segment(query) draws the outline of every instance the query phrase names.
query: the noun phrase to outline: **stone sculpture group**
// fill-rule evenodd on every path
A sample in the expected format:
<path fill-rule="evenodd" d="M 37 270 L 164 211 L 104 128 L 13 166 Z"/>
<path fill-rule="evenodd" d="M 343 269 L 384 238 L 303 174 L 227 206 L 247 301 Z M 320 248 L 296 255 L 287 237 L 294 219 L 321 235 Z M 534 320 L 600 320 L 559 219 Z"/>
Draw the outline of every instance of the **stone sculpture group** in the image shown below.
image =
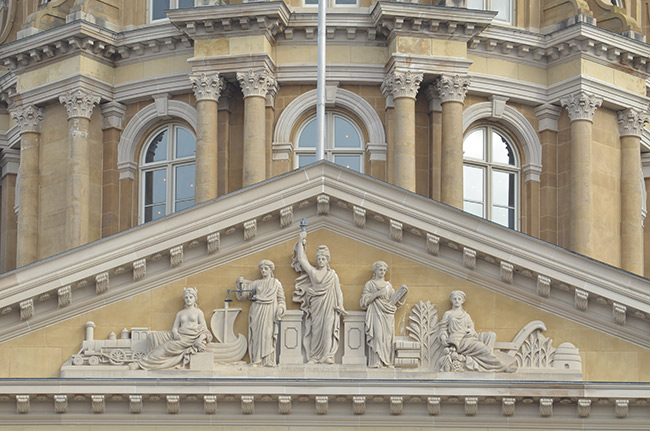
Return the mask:
<path fill-rule="evenodd" d="M 576 348 L 568 342 L 554 349 L 551 341 L 541 334 L 545 328 L 543 322 L 531 322 L 522 329 L 513 342 L 497 344 L 495 332 L 476 332 L 473 320 L 464 308 L 467 294 L 457 289 L 448 295 L 452 308 L 444 313 L 439 321 L 436 305 L 421 301 L 411 307 L 407 329 L 408 337 L 395 337 L 395 313 L 406 301 L 408 286 L 402 285 L 396 291 L 386 277 L 389 265 L 380 260 L 372 265 L 372 278 L 366 282 L 359 303 L 362 312 L 353 312 L 354 318 L 345 310 L 340 280 L 335 270 L 330 267 L 330 251 L 326 245 L 317 246 L 315 266 L 311 264 L 306 255 L 307 233 L 304 225 L 293 251 L 291 266 L 298 272 L 292 297 L 293 301 L 300 304 L 300 312 L 302 323 L 295 331 L 295 345 L 303 347 L 291 364 L 335 365 L 343 336 L 350 337 L 353 331 L 343 333 L 342 326 L 359 322 L 360 353 L 349 364 L 363 364 L 371 368 L 423 368 L 438 372 L 512 372 L 519 368 L 555 368 L 580 369 L 580 359 Z M 86 325 L 87 335 L 80 352 L 68 361 L 73 365 L 127 365 L 131 370 L 192 369 L 212 369 L 216 363 L 240 363 L 247 349 L 251 366 L 276 367 L 287 344 L 278 345 L 287 307 L 282 283 L 274 276 L 275 264 L 266 258 L 257 264 L 262 278 L 256 280 L 236 279 L 234 292 L 238 301 L 251 301 L 248 319 L 248 346 L 242 336 L 235 337 L 232 330 L 234 320 L 241 309 L 225 307 L 214 312 L 209 330 L 203 312 L 197 307 L 198 293 L 196 288 L 185 288 L 183 292 L 185 308 L 178 312 L 171 331 L 149 331 L 143 328 L 122 331 L 122 339 L 116 340 L 114 333 L 104 343 L 92 339 L 92 321 Z"/>

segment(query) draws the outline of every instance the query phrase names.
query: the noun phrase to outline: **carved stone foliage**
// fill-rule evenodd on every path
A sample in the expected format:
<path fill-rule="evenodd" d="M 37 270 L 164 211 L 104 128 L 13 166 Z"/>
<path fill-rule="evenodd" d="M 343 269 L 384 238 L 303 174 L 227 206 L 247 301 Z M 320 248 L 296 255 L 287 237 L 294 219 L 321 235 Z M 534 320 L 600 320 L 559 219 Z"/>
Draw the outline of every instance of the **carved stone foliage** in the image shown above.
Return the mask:
<path fill-rule="evenodd" d="M 420 354 L 421 366 L 426 367 L 433 367 L 433 359 L 435 343 L 435 331 L 438 320 L 438 313 L 436 307 L 428 301 L 424 302 L 421 301 L 414 306 L 409 317 L 409 323 L 407 330 L 410 337 L 420 345 Z"/>
<path fill-rule="evenodd" d="M 631 108 L 617 112 L 617 117 L 620 136 L 627 136 L 631 135 L 640 137 L 645 125 L 650 119 L 648 112 L 642 112 L 636 109 Z"/>
<path fill-rule="evenodd" d="M 218 102 L 221 92 L 225 85 L 223 78 L 220 77 L 219 73 L 208 74 L 204 73 L 197 73 L 193 74 L 190 74 L 189 78 L 197 101 L 206 100 L 211 100 Z"/>
<path fill-rule="evenodd" d="M 415 98 L 419 89 L 421 83 L 423 79 L 423 73 L 419 72 L 405 71 L 395 71 L 386 76 L 382 87 L 385 93 L 396 99 L 397 98 L 404 97 Z"/>
<path fill-rule="evenodd" d="M 69 119 L 80 117 L 90 119 L 94 106 L 100 103 L 101 98 L 98 96 L 84 90 L 78 89 L 80 90 L 71 91 L 59 97 L 59 102 L 65 105 Z"/>
<path fill-rule="evenodd" d="M 40 125 L 44 116 L 44 108 L 32 105 L 28 105 L 21 108 L 15 108 L 10 111 L 11 117 L 18 125 L 20 127 L 21 133 L 29 132 L 40 133 Z"/>
<path fill-rule="evenodd" d="M 543 325 L 538 325 L 534 321 L 532 326 L 530 323 L 524 330 L 520 331 L 521 337 L 523 340 L 519 346 L 515 354 L 516 363 L 518 368 L 547 368 L 551 366 L 553 357 L 555 350 L 552 345 L 552 340 L 542 335 Z M 529 334 L 526 336 L 526 331 Z"/>
<path fill-rule="evenodd" d="M 237 80 L 239 81 L 244 97 L 256 96 L 265 97 L 270 88 L 274 86 L 276 81 L 267 71 L 261 70 L 256 71 L 250 69 L 246 72 L 237 72 Z"/>
<path fill-rule="evenodd" d="M 571 94 L 560 99 L 561 105 L 567 109 L 571 121 L 578 120 L 592 120 L 596 110 L 602 105 L 602 97 L 583 92 L 579 92 L 577 93 Z"/>
<path fill-rule="evenodd" d="M 442 75 L 435 83 L 438 94 L 442 102 L 452 101 L 463 102 L 465 98 L 471 82 L 469 76 L 453 75 L 454 76 Z"/>

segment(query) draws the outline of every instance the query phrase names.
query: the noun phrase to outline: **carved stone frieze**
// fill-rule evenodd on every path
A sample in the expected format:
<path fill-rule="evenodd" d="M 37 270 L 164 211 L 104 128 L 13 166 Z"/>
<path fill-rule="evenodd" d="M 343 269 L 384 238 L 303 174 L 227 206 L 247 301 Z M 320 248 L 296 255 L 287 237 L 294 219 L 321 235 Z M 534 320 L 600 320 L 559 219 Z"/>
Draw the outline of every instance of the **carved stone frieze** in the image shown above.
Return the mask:
<path fill-rule="evenodd" d="M 393 241 L 401 242 L 402 241 L 403 233 L 403 225 L 402 223 L 395 220 L 390 220 L 390 236 Z"/>
<path fill-rule="evenodd" d="M 109 284 L 110 280 L 108 271 L 103 273 L 99 274 L 95 277 L 96 293 L 100 294 L 105 292 L 109 290 Z"/>
<path fill-rule="evenodd" d="M 129 407 L 130 413 L 134 414 L 138 414 L 142 412 L 143 404 L 143 396 L 141 395 L 129 395 Z"/>
<path fill-rule="evenodd" d="M 275 85 L 276 79 L 268 72 L 264 70 L 256 70 L 250 69 L 245 72 L 238 72 L 237 77 L 243 93 L 244 97 L 245 98 L 254 96 L 266 98 L 268 90 Z"/>
<path fill-rule="evenodd" d="M 551 286 L 551 279 L 547 277 L 542 275 L 538 275 L 537 280 L 537 294 L 540 296 L 544 297 L 548 297 L 550 296 Z"/>
<path fill-rule="evenodd" d="M 467 397 L 466 396 L 464 405 L 465 415 L 470 416 L 475 416 L 478 412 L 478 398 L 476 397 Z"/>
<path fill-rule="evenodd" d="M 582 399 L 578 399 L 577 404 L 578 416 L 582 418 L 589 417 L 591 411 L 591 407 L 592 403 L 591 399 L 581 398 Z"/>
<path fill-rule="evenodd" d="M 293 208 L 294 207 L 291 206 L 283 208 L 280 211 L 280 224 L 282 228 L 289 226 L 292 223 L 293 219 Z"/>
<path fill-rule="evenodd" d="M 247 221 L 244 224 L 244 240 L 248 241 L 252 239 L 256 236 L 257 232 L 257 221 L 258 220 L 255 219 Z"/>
<path fill-rule="evenodd" d="M 30 396 L 28 395 L 16 395 L 16 400 L 17 412 L 21 414 L 24 414 L 29 413 L 30 409 Z"/>
<path fill-rule="evenodd" d="M 245 414 L 253 414 L 254 410 L 254 396 L 252 395 L 242 395 L 241 398 L 241 403 L 242 413 Z"/>
<path fill-rule="evenodd" d="M 467 247 L 463 247 L 463 262 L 464 266 L 470 269 L 475 269 L 476 267 L 476 258 L 477 254 L 476 251 Z"/>
<path fill-rule="evenodd" d="M 80 118 L 78 117 L 90 119 L 94 106 L 100 103 L 101 97 L 93 94 L 85 90 L 79 89 L 78 90 L 70 91 L 65 94 L 60 96 L 59 100 L 66 108 L 69 119 Z"/>
<path fill-rule="evenodd" d="M 628 416 L 629 410 L 629 400 L 627 399 L 616 399 L 615 402 L 615 409 L 616 417 L 620 418 L 624 418 Z"/>
<path fill-rule="evenodd" d="M 617 117 L 619 129 L 619 136 L 634 136 L 641 137 L 645 125 L 650 119 L 648 112 L 643 112 L 639 110 L 631 108 L 617 112 Z"/>
<path fill-rule="evenodd" d="M 588 304 L 589 294 L 587 291 L 580 289 L 576 288 L 574 296 L 575 307 L 580 310 L 583 311 L 587 311 L 588 307 Z"/>
<path fill-rule="evenodd" d="M 167 410 L 168 414 L 178 414 L 180 410 L 180 399 L 179 395 L 168 395 L 166 396 L 167 404 Z"/>
<path fill-rule="evenodd" d="M 18 125 L 20 128 L 21 133 L 31 132 L 36 133 L 40 133 L 40 125 L 44 117 L 44 108 L 32 105 L 28 105 L 21 108 L 15 108 L 10 111 L 11 117 Z"/>
<path fill-rule="evenodd" d="M 91 401 L 92 409 L 93 413 L 100 414 L 104 413 L 105 411 L 105 395 L 91 395 Z"/>
<path fill-rule="evenodd" d="M 440 243 L 440 239 L 438 236 L 431 234 L 427 233 L 426 242 L 427 240 L 427 251 L 431 254 L 435 256 L 439 255 Z"/>
<path fill-rule="evenodd" d="M 390 410 L 392 415 L 401 415 L 403 410 L 403 397 L 401 396 L 391 396 L 390 399 Z"/>
<path fill-rule="evenodd" d="M 500 264 L 500 272 L 502 280 L 507 283 L 513 283 L 514 266 L 510 263 L 503 261 Z"/>
<path fill-rule="evenodd" d="M 170 257 L 170 264 L 173 268 L 174 267 L 181 265 L 183 261 L 184 253 L 183 247 L 182 245 L 171 248 L 169 251 Z"/>
<path fill-rule="evenodd" d="M 354 205 L 353 210 L 353 217 L 355 225 L 359 226 L 360 227 L 365 227 L 366 223 L 366 210 L 360 207 Z"/>
<path fill-rule="evenodd" d="M 450 101 L 463 102 L 465 98 L 471 82 L 469 76 L 453 75 L 454 76 L 446 75 L 441 75 L 435 82 L 437 92 L 442 103 Z"/>
<path fill-rule="evenodd" d="M 144 258 L 133 262 L 132 266 L 133 268 L 133 279 L 134 281 L 139 280 L 145 277 L 146 275 L 146 259 Z"/>
<path fill-rule="evenodd" d="M 330 200 L 329 196 L 322 194 L 317 197 L 317 211 L 318 215 L 325 215 L 329 214 L 330 206 Z"/>
<path fill-rule="evenodd" d="M 289 395 L 280 395 L 278 398 L 278 409 L 280 414 L 289 414 L 291 413 L 292 403 L 292 397 Z"/>
<path fill-rule="evenodd" d="M 627 308 L 625 305 L 614 302 L 612 305 L 612 310 L 614 319 L 617 324 L 621 325 L 625 325 L 626 323 Z"/>
<path fill-rule="evenodd" d="M 441 411 L 441 398 L 439 397 L 428 397 L 427 400 L 427 407 L 429 415 L 436 416 L 434 415 L 439 415 Z"/>
<path fill-rule="evenodd" d="M 218 232 L 208 235 L 206 239 L 207 243 L 207 252 L 209 253 L 213 253 L 219 250 L 220 248 L 220 234 L 221 233 Z"/>
<path fill-rule="evenodd" d="M 560 101 L 561 105 L 567 109 L 569 117 L 571 121 L 580 120 L 587 120 L 592 121 L 596 110 L 602 105 L 602 97 L 585 92 L 577 92 L 561 98 Z"/>
<path fill-rule="evenodd" d="M 406 71 L 394 71 L 388 74 L 387 75 L 383 83 L 382 88 L 385 94 L 392 96 L 393 99 L 404 97 L 415 98 L 417 94 L 424 75 L 420 72 L 413 72 L 408 70 Z"/>
<path fill-rule="evenodd" d="M 539 410 L 540 416 L 545 417 L 549 417 L 553 415 L 553 399 L 551 398 L 540 398 L 539 403 Z"/>
<path fill-rule="evenodd" d="M 366 397 L 364 396 L 353 396 L 353 410 L 355 415 L 361 415 L 365 414 L 366 408 Z"/>
<path fill-rule="evenodd" d="M 190 83 L 191 81 L 193 91 L 197 101 L 210 100 L 218 102 L 221 92 L 225 85 L 223 78 L 220 77 L 219 73 L 216 72 L 211 74 L 201 73 L 194 73 L 189 75 Z"/>
<path fill-rule="evenodd" d="M 329 396 L 315 396 L 315 401 L 316 413 L 320 415 L 324 415 L 328 413 L 329 400 Z"/>
<path fill-rule="evenodd" d="M 22 301 L 20 304 L 20 317 L 21 321 L 25 321 L 28 320 L 33 317 L 34 313 L 34 303 L 33 299 L 27 299 L 29 300 Z"/>
<path fill-rule="evenodd" d="M 516 399 L 511 397 L 504 397 L 502 400 L 502 414 L 505 416 L 514 416 L 515 413 Z"/>

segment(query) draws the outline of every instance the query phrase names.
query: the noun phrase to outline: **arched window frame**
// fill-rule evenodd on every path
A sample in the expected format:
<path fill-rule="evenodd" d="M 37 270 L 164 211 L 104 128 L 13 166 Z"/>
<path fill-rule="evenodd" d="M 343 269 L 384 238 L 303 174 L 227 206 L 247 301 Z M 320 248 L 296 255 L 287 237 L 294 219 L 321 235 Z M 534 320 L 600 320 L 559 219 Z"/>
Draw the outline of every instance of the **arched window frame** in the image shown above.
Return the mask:
<path fill-rule="evenodd" d="M 483 131 L 482 151 L 483 155 L 482 159 L 470 157 L 464 154 L 463 163 L 465 176 L 465 167 L 480 169 L 482 176 L 482 201 L 469 201 L 464 192 L 464 202 L 481 203 L 483 211 L 480 216 L 499 223 L 492 211 L 494 206 L 505 207 L 494 204 L 494 192 L 493 183 L 498 173 L 505 173 L 513 176 L 513 192 L 514 198 L 512 203 L 513 215 L 512 223 L 505 226 L 516 230 L 520 230 L 521 208 L 521 158 L 517 147 L 513 139 L 506 130 L 495 125 L 489 124 L 481 124 L 472 128 L 465 136 L 463 141 L 464 145 L 468 137 L 479 130 Z M 513 164 L 501 163 L 493 159 L 493 149 L 496 144 L 493 139 L 493 134 L 497 134 L 510 149 L 513 157 Z M 470 184 L 464 183 L 466 191 Z M 504 208 L 510 208 L 509 204 Z"/>
<path fill-rule="evenodd" d="M 177 144 L 177 131 L 182 130 L 191 135 L 194 140 L 194 145 L 196 145 L 196 137 L 192 131 L 186 126 L 179 123 L 173 122 L 162 125 L 156 128 L 148 135 L 140 153 L 139 162 L 139 194 L 138 219 L 140 224 L 155 220 L 159 217 L 155 217 L 150 220 L 146 220 L 146 208 L 149 206 L 154 207 L 156 203 L 148 205 L 146 201 L 146 191 L 147 173 L 150 172 L 165 170 L 165 180 L 166 185 L 164 205 L 165 207 L 164 214 L 160 214 L 160 217 L 167 215 L 188 207 L 188 206 L 178 209 L 176 204 L 188 202 L 191 207 L 194 203 L 194 196 L 191 198 L 178 199 L 176 195 L 178 177 L 177 172 L 178 168 L 196 165 L 196 153 L 189 156 L 177 156 L 176 152 Z M 163 131 L 167 131 L 167 141 L 166 156 L 165 160 L 149 162 L 145 161 L 148 150 L 154 139 Z M 193 188 L 195 184 L 195 172 L 190 186 Z"/>
<path fill-rule="evenodd" d="M 365 169 L 364 135 L 360 127 L 354 119 L 349 115 L 339 110 L 330 110 L 326 112 L 326 130 L 327 130 L 325 147 L 324 151 L 326 160 L 336 163 L 336 157 L 350 155 L 359 157 L 359 172 L 363 173 Z M 346 147 L 336 146 L 334 129 L 336 118 L 341 118 L 351 125 L 357 134 L 360 145 L 359 147 Z M 300 164 L 300 155 L 315 155 L 316 147 L 300 147 L 300 138 L 304 130 L 312 121 L 316 121 L 315 114 L 310 116 L 300 125 L 296 134 L 296 145 L 293 163 L 294 168 L 298 168 Z"/>

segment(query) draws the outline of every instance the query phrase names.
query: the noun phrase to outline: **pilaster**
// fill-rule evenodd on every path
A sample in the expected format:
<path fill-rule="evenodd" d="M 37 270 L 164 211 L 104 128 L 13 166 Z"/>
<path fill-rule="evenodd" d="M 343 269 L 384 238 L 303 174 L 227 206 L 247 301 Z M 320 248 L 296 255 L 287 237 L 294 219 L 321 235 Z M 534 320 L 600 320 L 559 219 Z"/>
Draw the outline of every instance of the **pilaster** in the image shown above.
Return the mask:
<path fill-rule="evenodd" d="M 65 107 L 68 113 L 69 133 L 69 148 L 66 205 L 65 249 L 70 249 L 89 242 L 90 238 L 90 208 L 91 204 L 90 185 L 90 151 L 89 134 L 90 120 L 94 107 L 101 101 L 99 96 L 82 89 L 77 89 L 60 96 L 59 100 Z"/>
<path fill-rule="evenodd" d="M 469 76 L 453 75 L 441 75 L 434 84 L 441 102 L 442 117 L 441 122 L 441 165 L 440 198 L 442 202 L 460 209 L 463 207 L 463 132 L 462 117 L 465 97 L 470 84 Z"/>
<path fill-rule="evenodd" d="M 429 168 L 430 198 L 436 200 L 440 200 L 441 188 L 441 167 L 442 125 L 442 111 L 441 100 L 435 85 L 431 84 L 426 87 L 425 94 L 429 103 Z"/>
<path fill-rule="evenodd" d="M 218 73 L 207 74 L 203 73 L 193 74 L 189 76 L 197 102 L 197 113 L 198 117 L 197 128 L 196 157 L 196 178 L 195 203 L 203 202 L 217 197 L 218 193 L 218 103 L 221 92 L 224 86 L 224 81 Z"/>
<path fill-rule="evenodd" d="M 15 210 L 17 176 L 19 172 L 20 154 L 17 150 L 4 149 L 0 161 L 0 168 L 2 172 L 1 188 L 2 187 L 0 210 L 0 272 L 6 272 L 16 268 L 16 253 L 18 228 L 17 217 Z"/>
<path fill-rule="evenodd" d="M 231 103 L 235 92 L 235 88 L 231 83 L 226 83 L 223 88 L 219 99 L 218 114 L 218 176 L 218 195 L 222 195 L 229 192 L 229 163 L 230 133 Z"/>
<path fill-rule="evenodd" d="M 118 145 L 124 121 L 126 106 L 116 101 L 112 101 L 100 105 L 103 119 L 103 164 L 101 236 L 104 237 L 111 235 L 119 231 L 119 210 L 120 206 L 119 185 L 119 173 L 117 164 L 118 156 Z"/>
<path fill-rule="evenodd" d="M 21 132 L 20 161 L 18 182 L 19 186 L 18 196 L 19 206 L 17 222 L 16 259 L 16 266 L 20 267 L 38 260 L 38 236 L 39 214 L 40 164 L 39 160 L 40 146 L 40 125 L 44 116 L 44 109 L 31 105 L 11 110 L 11 116 L 19 125 Z"/>

